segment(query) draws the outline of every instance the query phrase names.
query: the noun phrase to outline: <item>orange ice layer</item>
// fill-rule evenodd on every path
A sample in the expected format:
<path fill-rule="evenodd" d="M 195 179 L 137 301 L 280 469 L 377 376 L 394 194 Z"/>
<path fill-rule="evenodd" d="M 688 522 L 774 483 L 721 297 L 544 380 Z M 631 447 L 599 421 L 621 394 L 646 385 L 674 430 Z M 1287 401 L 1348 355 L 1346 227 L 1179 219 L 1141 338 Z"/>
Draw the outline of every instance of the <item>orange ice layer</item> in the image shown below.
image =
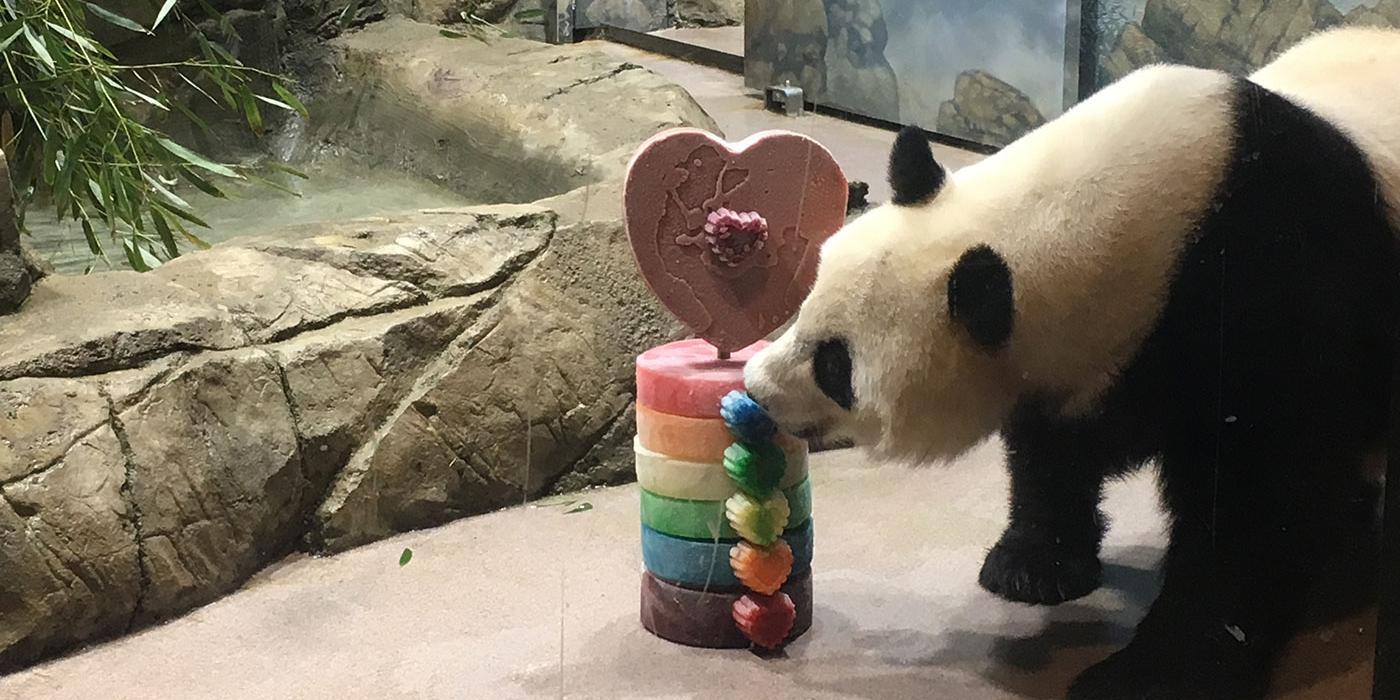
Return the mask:
<path fill-rule="evenodd" d="M 641 445 L 648 450 L 674 459 L 703 463 L 718 463 L 723 460 L 724 452 L 736 440 L 720 418 L 707 419 L 673 415 L 659 412 L 639 404 L 636 417 L 637 433 Z M 790 454 L 801 449 L 801 445 L 794 437 L 780 433 L 774 440 L 783 449 Z"/>

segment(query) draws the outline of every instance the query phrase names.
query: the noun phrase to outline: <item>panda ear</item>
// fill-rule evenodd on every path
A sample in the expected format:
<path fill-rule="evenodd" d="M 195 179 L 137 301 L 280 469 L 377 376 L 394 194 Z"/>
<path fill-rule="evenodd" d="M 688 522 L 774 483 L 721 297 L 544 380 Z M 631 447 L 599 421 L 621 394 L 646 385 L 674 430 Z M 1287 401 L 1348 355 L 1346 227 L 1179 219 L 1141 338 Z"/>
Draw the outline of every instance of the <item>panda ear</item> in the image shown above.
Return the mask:
<path fill-rule="evenodd" d="M 946 178 L 946 172 L 934 157 L 927 137 L 920 127 L 907 126 L 898 133 L 889 160 L 889 179 L 893 194 L 893 203 L 902 206 L 913 206 L 931 201 L 941 188 Z"/>
<path fill-rule="evenodd" d="M 988 245 L 979 245 L 965 251 L 954 266 L 948 280 L 947 296 L 950 316 L 954 322 L 962 326 L 976 343 L 987 351 L 995 352 L 1003 347 L 1010 339 L 1015 315 L 1012 276 L 1006 261 Z"/>

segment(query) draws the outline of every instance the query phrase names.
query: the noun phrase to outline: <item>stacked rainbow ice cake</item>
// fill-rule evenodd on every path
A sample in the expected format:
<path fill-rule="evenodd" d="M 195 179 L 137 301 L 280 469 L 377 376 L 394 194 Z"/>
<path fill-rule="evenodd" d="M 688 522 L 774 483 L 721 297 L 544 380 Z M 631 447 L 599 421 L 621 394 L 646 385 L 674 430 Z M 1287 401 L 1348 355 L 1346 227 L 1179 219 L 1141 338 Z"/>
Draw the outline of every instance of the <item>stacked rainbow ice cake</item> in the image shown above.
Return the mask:
<path fill-rule="evenodd" d="M 687 340 L 653 348 L 637 358 L 637 407 L 636 466 L 641 495 L 643 574 L 641 616 L 644 628 L 669 641 L 710 648 L 779 647 L 809 629 L 812 615 L 811 559 L 812 555 L 811 489 L 807 476 L 806 445 L 775 430 L 765 414 L 743 394 L 743 363 L 762 347 L 760 343 L 718 360 L 714 346 L 702 340 Z"/>

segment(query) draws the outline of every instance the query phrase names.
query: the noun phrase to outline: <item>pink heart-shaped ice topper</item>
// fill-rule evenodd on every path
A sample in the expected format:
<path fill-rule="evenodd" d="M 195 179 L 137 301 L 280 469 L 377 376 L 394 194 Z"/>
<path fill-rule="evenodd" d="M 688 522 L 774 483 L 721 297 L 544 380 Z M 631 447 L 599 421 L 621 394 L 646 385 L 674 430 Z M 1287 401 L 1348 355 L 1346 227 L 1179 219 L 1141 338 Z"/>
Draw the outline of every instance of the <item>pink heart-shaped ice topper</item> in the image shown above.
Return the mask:
<path fill-rule="evenodd" d="M 763 132 L 732 146 L 701 130 L 679 129 L 662 133 L 644 144 L 629 166 L 624 192 L 627 230 L 638 265 L 650 289 L 679 320 L 722 352 L 734 352 L 768 336 L 796 312 L 815 280 L 820 245 L 844 224 L 848 183 L 831 154 L 810 138 L 792 132 Z"/>

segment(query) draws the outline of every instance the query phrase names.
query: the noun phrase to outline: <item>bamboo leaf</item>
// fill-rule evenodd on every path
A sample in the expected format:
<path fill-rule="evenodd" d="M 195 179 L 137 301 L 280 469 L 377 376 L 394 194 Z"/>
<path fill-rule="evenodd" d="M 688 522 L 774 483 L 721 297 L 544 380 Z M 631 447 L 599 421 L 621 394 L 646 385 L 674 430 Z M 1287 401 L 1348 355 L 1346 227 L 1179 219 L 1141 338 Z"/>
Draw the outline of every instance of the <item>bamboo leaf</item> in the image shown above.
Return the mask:
<path fill-rule="evenodd" d="M 342 29 L 347 28 L 353 20 L 360 4 L 360 0 L 350 0 L 350 2 L 343 8 L 338 17 L 338 23 Z"/>
<path fill-rule="evenodd" d="M 267 166 L 275 170 L 289 174 L 290 174 L 301 179 L 309 179 L 309 175 L 286 164 L 274 161 L 267 163 Z"/>
<path fill-rule="evenodd" d="M 64 162 L 55 181 L 53 189 L 58 218 L 62 218 L 69 204 L 72 200 L 72 176 L 82 154 L 87 134 L 82 133 L 66 146 L 66 150 L 62 154 Z"/>
<path fill-rule="evenodd" d="M 203 133 L 208 134 L 212 134 L 211 129 L 205 121 L 178 100 L 174 100 L 171 104 Z"/>
<path fill-rule="evenodd" d="M 303 103 L 297 98 L 295 94 L 278 82 L 272 82 L 272 88 L 283 101 L 304 118 L 309 119 L 310 117 L 309 112 Z"/>
<path fill-rule="evenodd" d="M 103 219 L 109 218 L 109 208 L 104 190 L 95 178 L 88 180 L 87 185 L 91 195 L 90 201 Z M 103 177 L 106 172 L 98 171 L 97 177 Z"/>
<path fill-rule="evenodd" d="M 267 128 L 265 105 L 307 116 L 307 110 L 290 85 L 271 75 L 266 88 L 253 89 L 255 70 L 244 67 L 225 45 L 210 42 L 230 25 L 225 15 L 197 28 L 177 0 L 154 1 L 154 20 L 138 21 L 105 0 L 0 0 L 0 58 L 8 59 L 10 72 L 0 84 L 0 142 L 9 160 L 19 219 L 42 195 L 62 220 L 77 223 L 69 229 L 74 242 L 81 236 L 97 267 L 149 270 L 191 248 L 209 245 L 189 231 L 207 225 L 184 191 L 173 184 L 181 179 L 209 197 L 226 198 L 225 185 L 216 178 L 249 179 L 245 168 L 217 161 L 171 139 L 155 124 L 135 118 L 154 109 L 181 114 L 199 129 L 209 129 L 197 112 L 208 112 L 203 104 L 195 108 L 170 96 L 180 80 L 243 118 L 255 132 Z M 152 66 L 122 65 L 91 30 L 105 23 L 130 36 L 155 34 L 171 17 L 191 30 L 195 57 Z M 285 191 L 288 178 L 279 174 L 267 185 Z"/>
<path fill-rule="evenodd" d="M 34 32 L 29 24 L 23 24 L 23 33 L 30 46 L 35 52 L 40 61 L 52 71 L 56 70 L 56 65 L 47 48 L 45 41 L 41 36 Z"/>
<path fill-rule="evenodd" d="M 154 269 L 159 267 L 164 263 L 155 251 L 138 245 L 137 250 L 148 270 Z"/>
<path fill-rule="evenodd" d="M 103 251 L 100 241 L 96 236 L 91 221 L 85 217 L 80 220 L 81 226 L 91 254 L 95 256 L 102 255 Z"/>
<path fill-rule="evenodd" d="M 206 59 L 212 63 L 217 62 L 213 50 L 212 45 L 205 36 L 203 32 L 196 32 L 195 37 L 196 41 L 200 48 L 202 53 Z"/>
<path fill-rule="evenodd" d="M 178 217 L 203 228 L 211 228 L 206 222 L 191 212 L 162 201 L 157 200 L 152 202 L 153 206 L 157 207 Z"/>
<path fill-rule="evenodd" d="M 216 19 L 221 19 L 225 16 L 206 0 L 197 0 L 198 3 L 203 11 L 210 18 Z"/>
<path fill-rule="evenodd" d="M 243 93 L 240 98 L 246 119 L 250 127 L 255 133 L 260 134 L 263 132 L 263 124 L 261 112 L 257 105 L 257 101 L 251 97 L 251 93 Z"/>
<path fill-rule="evenodd" d="M 178 247 L 164 213 L 158 209 L 152 208 L 151 213 L 152 223 L 156 229 L 162 243 L 165 247 L 165 251 L 170 258 L 179 257 L 179 252 Z"/>
<path fill-rule="evenodd" d="M 110 24 L 136 33 L 149 34 L 151 33 L 139 24 L 128 18 L 119 14 L 106 9 L 92 2 L 86 2 L 85 4 L 88 11 Z"/>
<path fill-rule="evenodd" d="M 105 186 L 101 186 L 95 181 L 90 181 L 90 188 L 95 188 L 95 194 L 101 198 L 101 210 L 110 229 L 115 233 L 116 225 L 115 197 L 112 195 L 111 174 L 110 170 L 103 170 L 100 175 Z"/>
<path fill-rule="evenodd" d="M 241 62 L 235 57 L 224 47 L 217 43 L 211 43 L 209 44 L 213 51 L 229 65 L 236 66 L 242 66 Z"/>
<path fill-rule="evenodd" d="M 59 148 L 62 144 L 61 139 L 53 138 L 44 140 L 43 144 L 42 159 L 39 169 L 42 183 L 51 187 L 54 185 L 58 168 Z"/>
<path fill-rule="evenodd" d="M 293 190 L 286 186 L 269 179 L 264 178 L 254 175 L 249 175 L 249 179 L 263 185 L 290 195 L 299 198 L 303 196 L 301 192 Z"/>
<path fill-rule="evenodd" d="M 15 20 L 0 26 L 0 52 L 7 48 L 18 37 L 25 26 L 24 20 Z"/>
<path fill-rule="evenodd" d="M 145 94 L 109 76 L 103 76 L 103 81 L 116 90 L 130 94 L 151 105 L 163 111 L 169 111 L 169 108 L 162 102 L 151 96 Z"/>
<path fill-rule="evenodd" d="M 175 5 L 177 0 L 166 0 L 160 9 L 152 25 L 151 30 L 154 31 L 163 21 Z"/>
<path fill-rule="evenodd" d="M 200 155 L 163 137 L 155 136 L 155 140 L 172 155 L 194 166 L 222 176 L 237 179 L 241 179 L 239 175 L 225 165 L 215 163 Z"/>
<path fill-rule="evenodd" d="M 191 205 L 166 187 L 156 178 L 147 173 L 142 173 L 143 178 L 154 190 L 167 199 L 172 204 L 182 208 L 189 209 Z"/>
<path fill-rule="evenodd" d="M 254 93 L 253 97 L 257 100 L 284 110 L 290 112 L 295 112 L 296 110 L 290 105 L 282 101 Z"/>
<path fill-rule="evenodd" d="M 134 89 L 122 83 L 120 86 L 122 90 L 159 109 L 163 111 L 169 111 L 169 108 L 162 102 L 151 96 Z"/>
<path fill-rule="evenodd" d="M 210 244 L 191 232 L 178 220 L 173 220 L 169 222 L 175 226 L 185 239 L 193 245 L 202 250 L 211 248 Z"/>
<path fill-rule="evenodd" d="M 206 194 L 219 199 L 227 199 L 227 195 L 217 187 L 203 178 L 202 178 L 187 168 L 181 168 L 179 172 L 184 179 Z"/>
<path fill-rule="evenodd" d="M 77 34 L 63 26 L 47 20 L 45 23 L 51 30 L 73 42 L 79 46 L 90 51 L 107 55 L 111 55 L 107 50 L 86 37 Z"/>
<path fill-rule="evenodd" d="M 135 270 L 139 272 L 149 271 L 150 267 L 146 263 L 134 238 L 123 241 L 123 248 L 129 265 Z"/>

